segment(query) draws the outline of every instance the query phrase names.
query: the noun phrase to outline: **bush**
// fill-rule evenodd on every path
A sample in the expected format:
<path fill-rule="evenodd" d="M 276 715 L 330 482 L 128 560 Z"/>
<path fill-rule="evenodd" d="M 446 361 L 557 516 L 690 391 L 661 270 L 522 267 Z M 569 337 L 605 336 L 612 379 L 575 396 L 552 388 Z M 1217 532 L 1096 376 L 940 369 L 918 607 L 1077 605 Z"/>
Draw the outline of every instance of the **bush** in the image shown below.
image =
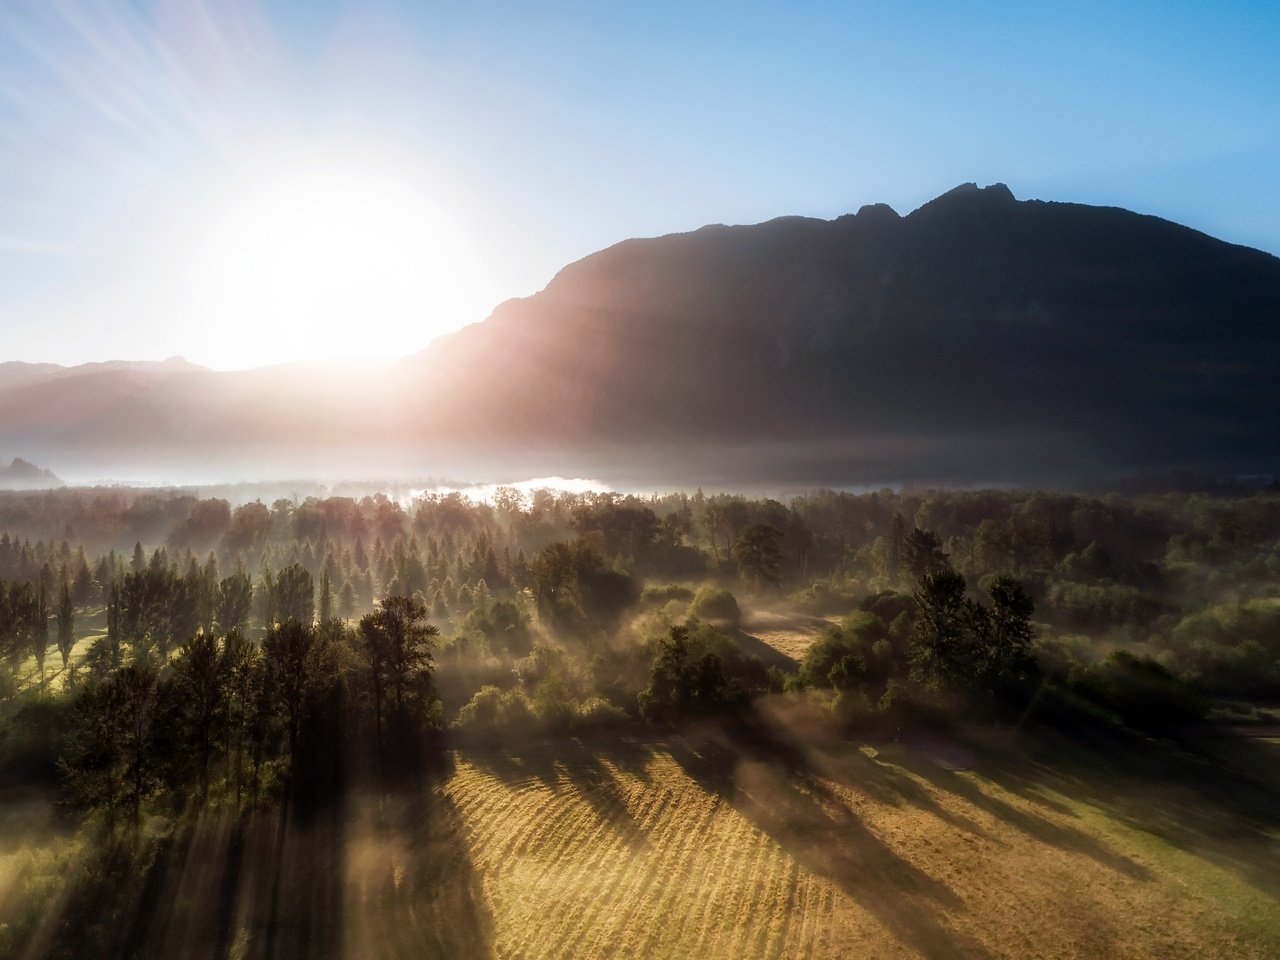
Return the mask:
<path fill-rule="evenodd" d="M 592 697 L 578 705 L 575 727 L 583 731 L 598 729 L 626 723 L 630 719 L 624 710 L 612 703 L 600 697 Z"/>
<path fill-rule="evenodd" d="M 647 585 L 640 594 L 640 603 L 647 607 L 663 607 L 674 601 L 684 603 L 692 601 L 695 595 L 693 590 L 685 586 L 677 584 Z"/>
<path fill-rule="evenodd" d="M 495 686 L 485 685 L 460 709 L 454 724 L 457 728 L 474 733 L 493 733 L 506 731 L 526 733 L 533 727 L 534 719 L 532 711 L 525 695 L 519 690 L 504 691 Z"/>
<path fill-rule="evenodd" d="M 1069 682 L 1072 691 L 1111 710 L 1135 730 L 1160 731 L 1200 721 L 1205 717 L 1206 706 L 1196 693 L 1158 662 L 1148 657 L 1139 657 L 1125 651 L 1115 651 L 1101 664 L 1072 671 Z"/>
<path fill-rule="evenodd" d="M 848 591 L 837 587 L 829 580 L 818 580 L 805 589 L 792 593 L 788 599 L 800 609 L 808 613 L 820 615 L 848 609 L 854 600 Z"/>
<path fill-rule="evenodd" d="M 741 623 L 741 613 L 736 599 L 732 593 L 726 589 L 708 586 L 703 586 L 697 592 L 692 602 L 691 613 L 696 617 L 736 628 Z"/>
<path fill-rule="evenodd" d="M 671 627 L 670 637 L 661 641 L 651 669 L 649 684 L 640 694 L 638 699 L 641 715 L 650 722 L 671 723 L 687 716 L 722 710 L 740 702 L 742 698 L 739 688 L 727 674 L 722 657 L 708 649 L 707 639 L 714 635 L 698 629 L 700 625 L 694 624 L 693 629 L 688 626 Z"/>

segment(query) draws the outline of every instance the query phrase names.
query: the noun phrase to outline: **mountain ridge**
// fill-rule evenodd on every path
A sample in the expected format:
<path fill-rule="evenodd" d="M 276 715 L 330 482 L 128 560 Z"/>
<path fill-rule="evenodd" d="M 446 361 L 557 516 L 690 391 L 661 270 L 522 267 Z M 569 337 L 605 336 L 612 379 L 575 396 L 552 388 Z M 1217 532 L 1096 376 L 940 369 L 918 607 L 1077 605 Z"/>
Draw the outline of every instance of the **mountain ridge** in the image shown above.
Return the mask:
<path fill-rule="evenodd" d="M 318 461 L 359 451 L 372 467 L 491 477 L 561 473 L 691 484 L 705 477 L 835 483 L 937 480 L 1043 483 L 1153 470 L 1276 473 L 1280 433 L 1273 358 L 1280 357 L 1280 259 L 1162 219 L 1111 207 L 1016 199 L 1007 186 L 967 183 L 902 216 L 881 203 L 829 220 L 785 216 L 754 225 L 707 225 L 695 231 L 623 241 L 562 267 L 539 294 L 500 303 L 487 319 L 440 338 L 379 374 L 335 378 L 281 368 L 169 378 L 133 370 L 136 382 L 100 381 L 109 403 L 80 396 L 45 419 L 23 409 L 49 405 L 26 385 L 0 388 L 0 439 L 58 465 L 68 453 L 134 449 L 150 457 L 234 455 L 268 470 L 271 458 L 297 452 Z"/>

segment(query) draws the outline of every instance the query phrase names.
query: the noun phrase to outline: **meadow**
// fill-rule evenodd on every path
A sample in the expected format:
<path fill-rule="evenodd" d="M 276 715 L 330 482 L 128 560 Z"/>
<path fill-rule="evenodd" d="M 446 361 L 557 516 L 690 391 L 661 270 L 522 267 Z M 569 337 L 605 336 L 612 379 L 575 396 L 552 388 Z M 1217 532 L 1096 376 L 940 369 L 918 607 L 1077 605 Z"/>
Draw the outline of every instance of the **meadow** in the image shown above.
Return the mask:
<path fill-rule="evenodd" d="M 1237 766 L 1275 771 L 1280 749 L 1274 741 L 1231 741 L 1234 758 L 1124 741 L 1099 745 L 985 731 L 872 743 L 813 737 L 791 703 L 764 704 L 756 729 L 712 722 L 674 738 L 635 736 L 532 743 L 521 749 L 451 750 L 444 767 L 420 783 L 350 793 L 339 808 L 312 815 L 265 810 L 240 818 L 212 810 L 156 847 L 147 878 L 113 914 L 125 946 L 144 956 L 233 957 L 906 957 L 941 958 L 1108 957 L 1269 958 L 1280 952 L 1280 834 L 1269 788 Z M 51 821 L 47 804 L 6 805 L 7 836 L 20 826 L 27 841 L 0 859 L 0 904 L 32 892 L 31 883 L 61 855 L 73 877 L 88 853 Z M 52 895 L 26 956 L 40 956 L 59 941 L 67 901 Z"/>

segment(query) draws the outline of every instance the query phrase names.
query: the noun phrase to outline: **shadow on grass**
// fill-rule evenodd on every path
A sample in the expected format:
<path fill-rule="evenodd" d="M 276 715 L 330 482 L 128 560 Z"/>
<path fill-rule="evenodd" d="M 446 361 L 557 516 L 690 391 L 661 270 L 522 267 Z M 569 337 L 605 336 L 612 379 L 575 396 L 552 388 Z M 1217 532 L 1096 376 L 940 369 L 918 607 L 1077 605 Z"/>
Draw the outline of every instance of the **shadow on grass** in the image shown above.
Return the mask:
<path fill-rule="evenodd" d="M 823 782 L 826 773 L 812 766 L 801 751 L 775 736 L 757 722 L 726 722 L 723 737 L 677 742 L 671 751 L 678 764 L 704 789 L 726 801 L 768 835 L 803 867 L 828 879 L 877 918 L 899 942 L 928 960 L 948 958 L 985 958 L 991 955 L 979 941 L 946 923 L 945 914 L 964 910 L 963 901 L 947 886 L 899 856 L 865 826 L 848 805 Z"/>
<path fill-rule="evenodd" d="M 1033 796 L 1044 787 L 1083 803 L 1128 828 L 1157 837 L 1172 846 L 1232 872 L 1264 895 L 1280 901 L 1280 789 L 1265 776 L 1275 770 L 1275 757 L 1243 736 L 1179 744 L 1119 734 L 1110 739 L 1077 739 L 1058 733 L 1040 733 L 1024 755 L 1006 753 L 992 756 L 989 779 L 1022 796 Z"/>
<path fill-rule="evenodd" d="M 954 795 L 1037 841 L 1064 851 L 1083 854 L 1101 865 L 1136 880 L 1150 880 L 1152 874 L 1147 868 L 1110 849 L 1095 837 L 1077 828 L 1057 823 L 1036 813 L 1021 809 L 985 792 L 973 781 L 957 772 L 907 752 L 895 758 L 895 764 L 915 774 L 939 790 Z M 1021 797 L 1029 791 L 1019 791 Z"/>
<path fill-rule="evenodd" d="M 443 788 L 448 771 L 423 782 L 355 796 L 349 806 L 347 925 L 344 956 L 356 960 L 367 958 L 450 960 L 492 956 L 493 925 L 457 808 Z"/>
<path fill-rule="evenodd" d="M 497 750 L 467 750 L 462 753 L 468 761 L 512 790 L 536 783 L 558 794 L 571 791 L 585 802 L 608 827 L 634 850 L 646 844 L 645 834 L 631 813 L 622 787 L 609 765 L 645 784 L 650 782 L 647 766 L 653 754 L 650 746 L 615 739 L 600 742 L 566 739 L 562 741 L 527 744 L 510 754 Z"/>
<path fill-rule="evenodd" d="M 456 809 L 437 775 L 416 783 L 363 786 L 330 803 L 238 815 L 230 808 L 183 819 L 158 833 L 146 829 L 106 831 L 91 844 L 68 878 L 63 896 L 53 900 L 22 955 L 29 958 L 189 958 L 193 960 L 293 960 L 297 958 L 424 958 L 445 960 L 488 957 L 492 952 L 492 924 Z"/>

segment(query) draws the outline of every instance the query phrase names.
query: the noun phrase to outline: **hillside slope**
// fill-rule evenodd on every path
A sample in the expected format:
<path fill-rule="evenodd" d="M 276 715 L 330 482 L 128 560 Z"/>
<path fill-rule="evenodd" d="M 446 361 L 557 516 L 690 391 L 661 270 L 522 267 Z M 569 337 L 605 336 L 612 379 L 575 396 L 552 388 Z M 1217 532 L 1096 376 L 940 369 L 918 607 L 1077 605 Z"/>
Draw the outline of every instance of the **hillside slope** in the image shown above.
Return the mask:
<path fill-rule="evenodd" d="M 353 476 L 377 470 L 483 478 L 581 474 L 651 483 L 782 481 L 801 483 L 949 482 L 1066 482 L 1138 472 L 1280 473 L 1280 399 L 1274 370 L 1280 354 L 1280 259 L 1162 220 L 1118 209 L 1015 199 L 1006 187 L 967 184 L 902 217 L 882 204 L 830 221 L 787 217 L 752 226 L 711 226 L 686 234 L 623 242 L 566 267 L 538 295 L 501 304 L 488 319 L 439 340 L 385 372 L 349 376 L 292 367 L 220 374 L 183 366 L 149 369 L 114 365 L 0 384 L 0 443 L 68 472 L 72 462 L 156 464 L 217 458 L 265 475 L 322 469 Z"/>

